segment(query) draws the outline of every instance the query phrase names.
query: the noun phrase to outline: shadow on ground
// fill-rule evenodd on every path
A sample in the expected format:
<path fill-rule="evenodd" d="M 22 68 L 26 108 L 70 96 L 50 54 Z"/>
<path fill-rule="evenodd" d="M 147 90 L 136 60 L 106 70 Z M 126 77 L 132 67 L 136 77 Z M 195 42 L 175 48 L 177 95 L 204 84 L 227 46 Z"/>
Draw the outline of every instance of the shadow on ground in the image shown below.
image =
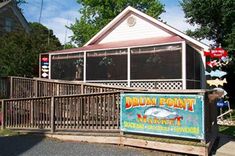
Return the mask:
<path fill-rule="evenodd" d="M 18 136 L 14 136 L 0 137 L 0 156 L 17 156 L 32 148 L 34 146 L 43 140 L 45 138 L 42 136 L 33 136 L 25 135 L 22 135 Z"/>
<path fill-rule="evenodd" d="M 225 135 L 220 133 L 219 134 L 215 143 L 213 146 L 211 154 L 214 155 L 216 155 L 217 151 L 218 150 L 228 143 L 231 142 L 235 142 L 235 140 L 234 136 Z"/>

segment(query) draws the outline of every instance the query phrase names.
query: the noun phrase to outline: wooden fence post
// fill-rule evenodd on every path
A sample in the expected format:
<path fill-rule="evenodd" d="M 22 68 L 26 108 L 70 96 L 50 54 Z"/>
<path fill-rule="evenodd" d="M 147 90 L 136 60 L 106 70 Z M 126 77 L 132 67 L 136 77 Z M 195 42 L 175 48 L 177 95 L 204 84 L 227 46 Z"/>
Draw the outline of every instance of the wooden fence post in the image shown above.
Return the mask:
<path fill-rule="evenodd" d="M 34 80 L 34 97 L 38 97 L 38 80 Z"/>
<path fill-rule="evenodd" d="M 34 126 L 34 111 L 35 113 L 33 101 L 30 102 L 30 108 L 31 106 L 30 111 L 30 122 L 31 126 Z"/>
<path fill-rule="evenodd" d="M 54 95 L 58 95 L 56 96 L 60 95 L 60 84 L 58 84 L 60 83 L 56 84 L 56 94 Z"/>
<path fill-rule="evenodd" d="M 84 94 L 84 84 L 81 84 L 81 94 Z"/>
<path fill-rule="evenodd" d="M 55 131 L 55 119 L 54 116 L 55 118 L 55 113 L 54 100 L 54 96 L 52 96 L 51 99 L 51 133 L 54 133 Z"/>
<path fill-rule="evenodd" d="M 13 98 L 13 77 L 10 77 L 10 98 Z"/>
<path fill-rule="evenodd" d="M 2 123 L 1 124 L 1 128 L 2 130 L 5 129 L 5 107 L 4 100 L 2 100 L 1 103 L 2 107 L 1 108 L 2 115 L 1 117 L 2 119 L 1 118 Z"/>

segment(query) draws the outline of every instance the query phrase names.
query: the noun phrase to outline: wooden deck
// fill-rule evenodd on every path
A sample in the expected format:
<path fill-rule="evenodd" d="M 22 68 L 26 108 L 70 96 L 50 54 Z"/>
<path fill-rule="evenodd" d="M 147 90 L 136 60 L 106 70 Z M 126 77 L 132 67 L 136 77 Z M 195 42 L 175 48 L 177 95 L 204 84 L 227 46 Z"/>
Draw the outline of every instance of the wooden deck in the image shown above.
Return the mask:
<path fill-rule="evenodd" d="M 0 109 L 2 114 L 1 119 L 3 129 L 5 128 L 17 130 L 44 132 L 56 136 L 57 133 L 64 134 L 68 133 L 73 134 L 79 132 L 85 135 L 89 132 L 101 134 L 121 134 L 120 138 L 108 139 L 107 143 L 112 143 L 116 140 L 119 140 L 115 143 L 125 145 L 156 149 L 203 155 L 207 155 L 217 136 L 216 111 L 214 100 L 217 96 L 212 93 L 207 93 L 203 90 L 148 90 L 133 88 L 125 88 L 76 82 L 72 82 L 53 80 L 21 78 L 17 77 L 11 77 L 8 79 L 4 79 L 4 85 L 8 92 L 1 90 L 6 98 L 8 94 L 8 99 L 0 99 Z M 162 143 L 158 141 L 145 141 L 142 139 L 129 138 L 120 131 L 120 94 L 123 92 L 147 92 L 151 93 L 172 94 L 205 94 L 205 121 L 205 134 L 206 139 L 201 143 L 205 146 L 200 147 L 177 144 L 178 143 L 171 144 L 166 148 L 167 143 Z M 106 135 L 98 139 L 98 142 L 106 143 Z M 96 142 L 98 138 L 90 138 L 92 142 Z M 175 138 L 168 138 L 168 140 L 175 140 Z M 87 136 L 81 141 L 86 141 Z"/>

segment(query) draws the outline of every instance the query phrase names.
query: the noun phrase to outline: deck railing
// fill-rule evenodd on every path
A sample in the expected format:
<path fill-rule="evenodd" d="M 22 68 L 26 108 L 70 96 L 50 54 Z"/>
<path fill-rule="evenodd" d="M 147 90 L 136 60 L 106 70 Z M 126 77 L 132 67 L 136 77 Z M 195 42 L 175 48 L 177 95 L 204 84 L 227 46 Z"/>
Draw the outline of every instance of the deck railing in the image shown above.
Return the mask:
<path fill-rule="evenodd" d="M 74 95 L 79 94 L 96 93 L 109 92 L 113 91 L 132 90 L 136 90 L 140 91 L 140 89 L 124 87 L 120 87 L 97 84 L 87 83 L 75 81 L 52 80 L 38 78 L 34 78 L 14 77 L 12 76 L 4 79 L 0 79 L 0 92 L 3 98 L 19 98 L 40 97 L 54 96 L 65 95 Z"/>
<path fill-rule="evenodd" d="M 14 99 L 10 99 L 2 100 L 0 104 L 1 111 L 3 115 L 1 116 L 2 128 L 19 129 L 28 129 L 49 130 L 53 132 L 56 131 L 72 130 L 97 131 L 119 131 L 119 102 L 120 92 L 109 92 L 107 93 L 97 93 L 82 95 L 77 95 L 44 97 L 36 98 Z"/>

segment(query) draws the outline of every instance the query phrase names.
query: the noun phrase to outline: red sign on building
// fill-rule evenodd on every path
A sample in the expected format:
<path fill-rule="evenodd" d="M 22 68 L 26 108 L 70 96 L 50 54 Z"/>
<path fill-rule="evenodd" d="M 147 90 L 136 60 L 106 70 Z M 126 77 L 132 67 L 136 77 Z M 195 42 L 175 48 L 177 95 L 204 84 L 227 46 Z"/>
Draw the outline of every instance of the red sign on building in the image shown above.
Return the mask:
<path fill-rule="evenodd" d="M 221 48 L 217 48 L 213 49 L 209 51 L 204 51 L 204 56 L 209 56 L 211 58 L 219 58 L 228 56 L 228 52 L 225 50 Z"/>

